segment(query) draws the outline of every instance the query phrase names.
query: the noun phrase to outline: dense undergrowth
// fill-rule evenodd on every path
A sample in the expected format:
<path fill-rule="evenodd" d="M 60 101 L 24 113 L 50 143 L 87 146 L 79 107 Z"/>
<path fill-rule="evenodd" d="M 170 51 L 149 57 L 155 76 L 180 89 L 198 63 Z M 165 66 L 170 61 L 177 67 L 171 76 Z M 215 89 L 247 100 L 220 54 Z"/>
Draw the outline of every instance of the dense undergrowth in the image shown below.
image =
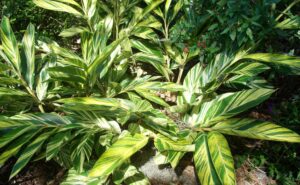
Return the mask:
<path fill-rule="evenodd" d="M 133 155 L 151 144 L 156 148 L 155 160 L 159 164 L 168 164 L 175 168 L 184 156 L 191 155 L 200 184 L 236 184 L 235 169 L 247 161 L 255 168 L 259 167 L 278 183 L 293 184 L 299 183 L 299 161 L 299 145 L 274 141 L 300 143 L 299 93 L 300 55 L 299 41 L 300 35 L 299 0 L 291 1 L 267 0 L 251 1 L 153 0 L 100 1 L 96 0 L 57 0 L 7 1 L 0 1 L 1 8 L 0 51 L 0 166 L 5 166 L 13 158 L 15 162 L 11 170 L 9 179 L 13 179 L 31 161 L 49 161 L 57 163 L 68 171 L 60 184 L 150 184 L 148 180 L 131 161 Z M 258 140 L 240 140 L 239 136 Z"/>

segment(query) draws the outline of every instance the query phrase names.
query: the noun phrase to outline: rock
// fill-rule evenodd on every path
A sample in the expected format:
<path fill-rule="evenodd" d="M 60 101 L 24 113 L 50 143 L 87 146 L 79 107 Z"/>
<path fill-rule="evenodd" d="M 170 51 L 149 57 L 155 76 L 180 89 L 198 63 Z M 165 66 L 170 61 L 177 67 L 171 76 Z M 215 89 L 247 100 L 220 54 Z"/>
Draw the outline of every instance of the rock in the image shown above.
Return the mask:
<path fill-rule="evenodd" d="M 186 159 L 182 159 L 180 163 L 178 165 L 175 170 L 169 165 L 157 165 L 154 159 L 155 154 L 155 150 L 147 148 L 146 151 L 138 153 L 137 155 L 133 156 L 132 160 L 131 160 L 134 165 L 143 173 L 147 176 L 152 185 L 198 185 L 197 180 L 194 169 L 194 167 L 191 162 L 192 161 L 187 161 Z"/>

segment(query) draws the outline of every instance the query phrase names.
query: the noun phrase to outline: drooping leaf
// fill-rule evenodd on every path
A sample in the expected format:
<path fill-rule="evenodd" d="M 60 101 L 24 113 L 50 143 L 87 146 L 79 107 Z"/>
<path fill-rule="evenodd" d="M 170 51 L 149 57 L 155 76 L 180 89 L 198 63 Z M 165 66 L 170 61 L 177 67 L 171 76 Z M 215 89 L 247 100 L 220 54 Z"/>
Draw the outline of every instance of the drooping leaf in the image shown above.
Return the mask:
<path fill-rule="evenodd" d="M 90 178 L 91 177 L 104 177 L 110 174 L 118 167 L 128 159 L 135 153 L 146 145 L 148 141 L 148 138 L 140 134 L 136 134 L 132 135 L 129 133 L 124 133 L 124 135 L 117 140 L 110 148 L 103 153 L 97 161 L 94 166 L 89 173 Z"/>
<path fill-rule="evenodd" d="M 239 119 L 235 118 L 237 119 L 230 119 L 222 121 L 213 126 L 212 125 L 212 129 L 225 134 L 234 135 L 238 136 L 251 138 L 255 139 L 270 140 L 276 141 L 293 142 L 300 142 L 300 136 L 296 133 L 286 128 L 280 126 L 268 121 L 262 121 L 253 119 L 249 119 L 243 118 Z"/>
<path fill-rule="evenodd" d="M 226 93 L 217 97 L 217 98 L 209 102 L 204 103 L 201 107 L 199 112 L 197 111 L 192 114 L 190 121 L 189 121 L 191 125 L 199 125 L 208 126 L 219 120 L 231 117 L 243 112 L 257 105 L 265 100 L 275 91 L 271 89 L 249 89 L 251 90 L 246 90 L 233 93 Z"/>
<path fill-rule="evenodd" d="M 106 178 L 100 178 L 88 177 L 88 171 L 82 172 L 83 173 L 79 173 L 73 168 L 69 170 L 66 179 L 63 180 L 63 182 L 61 182 L 61 185 L 100 185 L 106 182 Z"/>
<path fill-rule="evenodd" d="M 275 28 L 284 29 L 282 30 L 289 29 L 299 29 L 300 27 L 300 17 L 298 16 L 294 16 L 290 18 L 288 18 L 280 22 L 275 25 Z"/>
<path fill-rule="evenodd" d="M 130 163 L 125 163 L 118 169 L 116 169 L 112 176 L 114 184 L 120 184 L 124 183 L 130 185 L 150 185 L 150 183 L 143 173 L 139 172 L 137 168 L 135 166 L 128 164 Z"/>
<path fill-rule="evenodd" d="M 203 184 L 222 184 L 222 182 L 217 173 L 214 166 L 210 152 L 209 148 L 207 135 L 206 133 L 202 133 L 198 137 L 195 142 L 195 149 L 194 156 L 193 156 L 196 169 L 197 175 L 202 185 Z"/>
<path fill-rule="evenodd" d="M 33 0 L 34 3 L 38 6 L 49 10 L 65 12 L 73 14 L 80 17 L 83 16 L 81 12 L 71 6 L 67 4 L 64 4 L 67 3 L 79 6 L 80 7 L 76 1 L 72 0 L 63 0 L 65 1 L 57 0 Z M 64 3 L 62 2 L 66 2 Z"/>
<path fill-rule="evenodd" d="M 56 66 L 48 69 L 48 72 L 51 77 L 52 78 L 56 80 L 61 81 L 76 82 L 84 84 L 86 83 L 86 72 L 81 69 L 76 67 L 70 66 Z"/>
<path fill-rule="evenodd" d="M 289 68 L 293 74 L 294 73 L 299 74 L 300 72 L 300 58 L 298 57 L 281 54 L 262 53 L 257 53 L 253 54 L 250 54 L 243 57 L 245 59 L 252 59 L 258 61 L 264 62 L 267 64 L 273 64 L 281 66 L 287 68 Z"/>
<path fill-rule="evenodd" d="M 221 134 L 217 132 L 209 132 L 207 136 L 209 149 L 210 154 L 212 162 L 220 180 L 221 180 L 222 184 L 236 184 L 235 179 L 234 163 L 229 146 L 225 137 Z"/>
<path fill-rule="evenodd" d="M 23 169 L 37 151 L 41 148 L 43 144 L 46 140 L 50 136 L 52 132 L 45 132 L 39 136 L 32 142 L 28 145 L 26 147 L 21 153 L 20 156 L 14 166 L 11 173 L 10 178 L 10 179 L 12 178 Z"/>
<path fill-rule="evenodd" d="M 263 72 L 269 69 L 270 69 L 270 67 L 264 64 L 255 62 L 242 62 L 244 63 L 240 63 L 230 71 L 230 73 L 242 75 L 253 76 Z"/>
<path fill-rule="evenodd" d="M 22 147 L 23 146 L 27 144 L 30 140 L 31 139 L 38 134 L 40 130 L 36 129 L 31 129 L 31 132 L 23 134 L 18 138 L 13 141 L 4 151 L 0 156 L 0 166 L 1 166 L 10 158 L 16 155 Z"/>
<path fill-rule="evenodd" d="M 65 143 L 66 142 L 71 138 L 71 133 L 68 131 L 64 132 L 60 132 L 51 137 L 51 138 L 47 144 L 46 153 L 46 159 L 47 161 L 51 159 L 56 156 Z"/>
<path fill-rule="evenodd" d="M 75 169 L 79 172 L 83 172 L 84 170 L 84 164 L 89 161 L 90 158 L 93 150 L 94 142 L 94 134 L 90 133 L 91 134 L 86 134 L 81 137 L 77 142 L 75 142 L 72 150 L 71 159 L 73 162 Z"/>
<path fill-rule="evenodd" d="M 66 29 L 62 31 L 59 35 L 59 36 L 64 37 L 71 37 L 84 32 L 88 32 L 89 30 L 87 28 L 83 27 L 73 27 Z"/>
<path fill-rule="evenodd" d="M 4 146 L 12 141 L 23 134 L 29 131 L 34 128 L 28 126 L 25 126 L 21 127 L 13 128 L 10 130 L 5 131 L 6 133 L 1 136 L 0 141 L 0 148 L 4 147 Z"/>

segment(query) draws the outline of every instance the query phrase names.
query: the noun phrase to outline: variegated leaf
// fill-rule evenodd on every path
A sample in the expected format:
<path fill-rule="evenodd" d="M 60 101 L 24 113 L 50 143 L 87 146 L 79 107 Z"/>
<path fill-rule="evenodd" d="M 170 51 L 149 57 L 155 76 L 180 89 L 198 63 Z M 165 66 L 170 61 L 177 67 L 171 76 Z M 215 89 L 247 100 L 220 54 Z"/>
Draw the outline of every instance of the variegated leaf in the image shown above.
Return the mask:
<path fill-rule="evenodd" d="M 209 126 L 213 124 L 217 121 L 225 119 L 234 116 L 247 110 L 259 104 L 265 100 L 275 91 L 271 89 L 249 89 L 251 90 L 246 90 L 233 93 L 226 93 L 217 97 L 213 100 L 209 102 L 204 103 L 201 107 L 199 112 L 195 111 L 189 119 L 189 124 L 196 126 L 200 125 L 205 126 Z"/>
<path fill-rule="evenodd" d="M 33 141 L 29 144 L 26 147 L 20 154 L 20 156 L 14 166 L 11 173 L 10 178 L 10 179 L 12 178 L 23 169 L 33 156 L 42 146 L 43 144 L 48 138 L 52 133 L 53 132 L 45 132 L 39 136 Z"/>
<path fill-rule="evenodd" d="M 290 69 L 291 72 L 294 73 L 299 74 L 300 72 L 300 57 L 291 56 L 282 54 L 261 53 L 256 53 L 254 54 L 250 54 L 243 57 L 243 59 L 252 59 L 258 61 L 264 62 L 267 64 L 273 64 L 277 65 Z"/>
<path fill-rule="evenodd" d="M 30 23 L 24 35 L 22 43 L 21 57 L 22 65 L 24 66 L 24 70 L 22 70 L 23 76 L 24 76 L 27 83 L 32 90 L 34 85 L 35 79 L 35 30 L 33 25 L 31 24 Z"/>
<path fill-rule="evenodd" d="M 221 134 L 217 132 L 209 132 L 207 136 L 209 149 L 210 154 L 212 162 L 220 180 L 224 185 L 231 185 L 236 184 L 235 176 L 234 163 L 229 146 L 225 137 Z"/>
<path fill-rule="evenodd" d="M 80 11 L 73 7 L 65 3 L 68 3 L 76 6 L 77 8 L 81 6 L 73 0 L 63 0 L 65 1 L 59 0 L 33 0 L 33 1 L 37 6 L 50 10 L 65 12 L 73 14 L 77 16 L 83 16 L 83 15 Z"/>
<path fill-rule="evenodd" d="M 197 175 L 201 183 L 201 184 L 208 185 L 218 185 L 222 184 L 222 182 L 217 173 L 215 169 L 209 149 L 207 134 L 205 133 L 201 133 L 198 137 L 195 142 L 195 149 L 194 156 L 193 156 L 196 169 L 197 173 Z"/>
<path fill-rule="evenodd" d="M 148 138 L 140 134 L 136 134 L 132 135 L 129 133 L 123 133 L 123 136 L 122 136 L 107 150 L 103 153 L 97 161 L 94 166 L 89 173 L 90 178 L 91 177 L 104 177 L 110 174 L 118 167 L 128 159 L 135 153 L 146 145 L 148 141 Z"/>
<path fill-rule="evenodd" d="M 238 119 L 237 118 L 235 119 L 230 119 L 222 121 L 218 123 L 211 127 L 212 129 L 222 133 L 232 135 L 251 138 L 255 139 L 270 140 L 276 141 L 293 142 L 300 142 L 300 136 L 296 133 L 286 128 L 280 126 L 268 121 L 261 121 L 259 120 L 242 118 Z"/>
<path fill-rule="evenodd" d="M 9 20 L 7 17 L 3 17 L 1 24 L 0 34 L 2 43 L 2 48 L 0 51 L 3 51 L 3 53 L 1 52 L 7 60 L 6 62 L 7 62 L 12 65 L 14 69 L 18 74 L 20 77 L 22 69 L 20 55 L 17 42 L 14 34 L 10 25 Z"/>

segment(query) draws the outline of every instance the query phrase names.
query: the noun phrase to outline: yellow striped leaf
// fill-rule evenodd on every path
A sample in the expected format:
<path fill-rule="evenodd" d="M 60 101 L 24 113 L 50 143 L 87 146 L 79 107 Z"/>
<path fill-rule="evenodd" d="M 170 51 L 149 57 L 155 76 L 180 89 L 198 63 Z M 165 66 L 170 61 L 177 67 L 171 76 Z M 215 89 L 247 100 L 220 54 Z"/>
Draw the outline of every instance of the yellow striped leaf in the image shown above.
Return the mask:
<path fill-rule="evenodd" d="M 295 142 L 299 143 L 300 141 L 300 136 L 296 133 L 291 130 L 288 129 L 275 124 L 268 121 L 263 121 L 252 119 L 241 118 L 241 119 L 236 118 L 234 119 L 230 119 L 222 121 L 218 123 L 211 127 L 211 129 L 225 134 L 238 136 L 251 138 L 256 139 L 269 140 L 278 141 L 291 142 Z"/>
<path fill-rule="evenodd" d="M 123 137 L 119 138 L 110 148 L 103 153 L 97 161 L 94 166 L 89 173 L 90 178 L 91 177 L 104 177 L 112 173 L 115 169 L 121 165 L 135 153 L 146 145 L 148 141 L 147 137 L 140 134 L 131 135 L 130 133 L 124 133 Z"/>
<path fill-rule="evenodd" d="M 282 54 L 263 53 L 254 53 L 256 54 L 251 54 L 244 56 L 243 55 L 243 59 L 250 59 L 268 63 L 273 64 L 275 64 L 289 69 L 290 70 L 286 72 L 292 71 L 290 72 L 298 74 L 300 73 L 300 57 L 291 56 Z"/>
<path fill-rule="evenodd" d="M 225 137 L 221 134 L 217 132 L 209 132 L 207 138 L 208 136 L 208 143 L 210 155 L 211 156 L 212 162 L 220 180 L 224 185 L 231 185 L 236 184 L 235 179 L 234 163 L 229 146 Z"/>
<path fill-rule="evenodd" d="M 23 71 L 22 71 L 26 81 L 30 88 L 33 89 L 33 87 L 35 79 L 35 30 L 33 25 L 31 24 L 30 23 L 24 35 L 22 43 L 21 58 L 23 64 L 24 62 L 26 70 L 25 68 Z"/>
<path fill-rule="evenodd" d="M 208 144 L 208 140 L 207 135 L 206 133 L 201 133 L 198 137 L 195 142 L 195 149 L 194 156 L 193 156 L 196 169 L 198 177 L 202 185 L 218 185 L 222 184 L 220 179 L 215 169 L 210 152 Z"/>
<path fill-rule="evenodd" d="M 34 137 L 35 135 L 39 133 L 40 130 L 36 129 L 32 129 L 30 133 L 28 133 L 22 134 L 19 138 L 15 139 L 13 143 L 10 144 L 0 156 L 0 166 L 1 166 L 10 158 L 17 154 L 21 147 L 28 143 L 30 139 Z"/>
<path fill-rule="evenodd" d="M 275 91 L 272 89 L 249 89 L 251 90 L 246 90 L 233 93 L 226 93 L 217 97 L 217 98 L 209 102 L 204 103 L 201 107 L 199 112 L 195 108 L 194 114 L 190 118 L 189 122 L 193 125 L 199 125 L 208 126 L 220 120 L 234 116 L 247 110 L 259 104 L 268 98 Z"/>
<path fill-rule="evenodd" d="M 14 166 L 11 173 L 10 178 L 10 179 L 12 178 L 24 168 L 36 152 L 38 150 L 42 147 L 43 144 L 53 132 L 45 132 L 39 136 L 24 149 L 25 150 L 21 152 L 20 156 Z"/>
<path fill-rule="evenodd" d="M 34 3 L 38 6 L 49 10 L 65 12 L 73 14 L 77 16 L 83 16 L 83 14 L 71 6 L 70 6 L 66 4 L 61 2 L 68 2 L 69 4 L 73 4 L 79 6 L 75 1 L 69 0 L 68 1 L 64 0 L 65 1 L 59 0 L 33 0 Z"/>
<path fill-rule="evenodd" d="M 0 34 L 2 43 L 2 49 L 4 53 L 6 61 L 7 62 L 12 65 L 14 69 L 17 73 L 21 74 L 21 63 L 19 51 L 17 42 L 14 34 L 10 25 L 9 20 L 7 17 L 3 17 L 1 24 Z"/>

